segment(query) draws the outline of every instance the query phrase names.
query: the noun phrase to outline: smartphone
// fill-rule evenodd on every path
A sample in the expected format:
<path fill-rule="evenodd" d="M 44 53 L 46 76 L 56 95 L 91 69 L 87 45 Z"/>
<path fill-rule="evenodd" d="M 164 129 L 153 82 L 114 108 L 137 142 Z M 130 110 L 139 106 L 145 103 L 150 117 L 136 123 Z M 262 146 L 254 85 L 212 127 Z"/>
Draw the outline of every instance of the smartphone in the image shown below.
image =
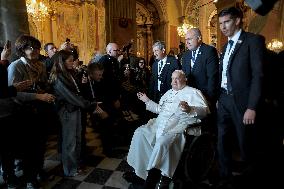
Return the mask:
<path fill-rule="evenodd" d="M 11 41 L 9 40 L 7 40 L 5 46 L 6 44 L 7 49 L 10 49 L 11 47 Z"/>

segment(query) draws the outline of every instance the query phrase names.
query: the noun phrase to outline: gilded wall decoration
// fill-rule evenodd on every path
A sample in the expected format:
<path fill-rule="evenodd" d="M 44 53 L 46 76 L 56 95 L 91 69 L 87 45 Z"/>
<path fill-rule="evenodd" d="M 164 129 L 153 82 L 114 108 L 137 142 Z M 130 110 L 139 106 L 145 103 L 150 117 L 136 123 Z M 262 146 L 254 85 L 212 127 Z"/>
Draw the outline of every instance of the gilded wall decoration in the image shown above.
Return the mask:
<path fill-rule="evenodd" d="M 87 46 L 89 51 L 93 51 L 93 49 L 97 46 L 96 43 L 97 28 L 97 24 L 98 20 L 96 20 L 96 14 L 95 16 L 96 11 L 94 6 L 92 5 L 87 5 L 87 25 L 88 29 L 87 33 L 88 33 L 87 37 L 87 41 L 88 45 Z"/>
<path fill-rule="evenodd" d="M 154 19 L 152 12 L 148 11 L 150 10 L 145 9 L 145 8 L 142 4 L 138 3 L 136 3 L 136 21 L 137 25 L 153 24 L 153 17 Z"/>
<path fill-rule="evenodd" d="M 49 1 L 52 14 L 41 21 L 35 21 L 29 18 L 29 25 L 31 34 L 39 39 L 43 45 L 48 42 L 53 42 L 58 47 L 69 38 L 74 45 L 77 46 L 79 53 L 79 59 L 83 61 L 84 63 L 88 63 L 91 58 L 93 52 L 96 50 L 104 51 L 105 45 L 105 1 L 103 0 L 56 0 L 52 1 Z M 42 49 L 42 54 L 46 53 Z"/>
<path fill-rule="evenodd" d="M 165 0 L 151 0 L 151 1 L 155 6 L 157 9 L 159 13 L 159 16 L 162 21 L 168 21 L 167 8 L 167 4 Z"/>
<path fill-rule="evenodd" d="M 195 27 L 199 27 L 199 13 L 200 9 L 199 8 L 200 4 L 199 0 L 193 0 L 189 2 L 188 3 L 186 6 L 185 12 L 186 18 L 189 22 L 191 24 L 195 26 Z"/>
<path fill-rule="evenodd" d="M 104 6 L 99 6 L 97 10 L 98 10 L 98 29 L 97 27 L 98 31 L 97 42 L 98 50 L 102 51 L 103 52 L 104 52 L 106 44 L 106 32 L 105 21 L 106 23 L 105 18 L 105 10 Z"/>
<path fill-rule="evenodd" d="M 67 37 L 71 39 L 71 42 L 78 46 L 81 41 L 83 32 L 82 31 L 82 10 L 80 6 L 60 6 L 57 10 L 58 13 L 57 22 L 58 29 L 57 34 L 58 41 L 62 42 L 61 43 L 65 41 Z"/>
<path fill-rule="evenodd" d="M 38 35 L 38 33 L 39 33 L 36 25 L 33 20 L 29 18 L 28 22 L 29 20 L 29 27 L 30 35 L 36 37 L 38 39 L 40 39 Z"/>

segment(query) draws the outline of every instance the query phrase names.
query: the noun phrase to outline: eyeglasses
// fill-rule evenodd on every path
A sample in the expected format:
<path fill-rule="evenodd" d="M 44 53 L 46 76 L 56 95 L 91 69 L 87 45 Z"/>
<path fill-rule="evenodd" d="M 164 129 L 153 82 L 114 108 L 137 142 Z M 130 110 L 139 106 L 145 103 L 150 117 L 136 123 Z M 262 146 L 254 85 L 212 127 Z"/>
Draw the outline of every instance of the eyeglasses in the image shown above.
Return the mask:
<path fill-rule="evenodd" d="M 112 50 L 115 51 L 120 51 L 120 49 L 115 49 L 117 50 Z"/>
<path fill-rule="evenodd" d="M 141 61 L 138 63 L 142 63 L 145 64 L 143 63 L 145 62 Z"/>
<path fill-rule="evenodd" d="M 30 50 L 31 51 L 36 50 L 40 50 L 42 48 L 38 48 L 29 46 L 24 49 L 26 50 Z"/>

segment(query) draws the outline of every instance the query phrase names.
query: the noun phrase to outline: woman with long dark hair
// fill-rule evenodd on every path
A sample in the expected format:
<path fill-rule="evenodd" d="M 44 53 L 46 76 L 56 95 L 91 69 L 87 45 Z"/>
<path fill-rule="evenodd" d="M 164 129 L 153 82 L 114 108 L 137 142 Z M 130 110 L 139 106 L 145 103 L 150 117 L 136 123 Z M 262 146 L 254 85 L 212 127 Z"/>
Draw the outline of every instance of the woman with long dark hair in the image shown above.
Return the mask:
<path fill-rule="evenodd" d="M 62 159 L 64 175 L 68 177 L 72 177 L 77 175 L 79 171 L 79 161 L 81 149 L 81 132 L 82 128 L 81 121 L 81 109 L 95 107 L 97 103 L 92 103 L 86 100 L 82 97 L 79 85 L 80 81 L 76 80 L 74 67 L 73 56 L 72 52 L 61 50 L 52 57 L 53 65 L 50 76 L 50 81 L 53 86 L 56 99 L 56 103 L 58 115 L 62 126 L 61 139 L 62 137 Z"/>

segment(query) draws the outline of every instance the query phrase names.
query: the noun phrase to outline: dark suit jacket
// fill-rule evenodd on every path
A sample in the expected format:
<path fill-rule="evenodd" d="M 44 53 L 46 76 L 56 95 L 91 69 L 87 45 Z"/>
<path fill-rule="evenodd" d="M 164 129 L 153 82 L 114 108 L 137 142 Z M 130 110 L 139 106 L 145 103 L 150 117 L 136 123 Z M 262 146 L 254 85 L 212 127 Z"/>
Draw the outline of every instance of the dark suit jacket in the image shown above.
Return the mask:
<path fill-rule="evenodd" d="M 191 68 L 192 51 L 186 51 L 183 55 L 181 61 L 182 69 L 185 73 L 188 81 L 188 85 L 195 88 L 199 89 L 210 103 L 215 105 L 218 96 L 219 74 L 218 75 L 219 69 L 219 61 L 218 54 L 215 48 L 206 44 L 202 43 L 199 49 L 193 68 Z"/>
<path fill-rule="evenodd" d="M 13 86 L 8 86 L 8 75 L 7 71 L 8 61 L 6 61 L 0 60 L 0 98 L 6 98 L 16 96 L 16 94 L 17 92 L 15 87 Z"/>
<path fill-rule="evenodd" d="M 254 34 L 242 31 L 234 50 L 229 59 L 228 67 L 228 71 L 227 75 L 228 85 L 231 84 L 232 90 L 236 104 L 241 112 L 245 112 L 247 108 L 254 110 L 258 107 L 261 98 L 263 74 L 263 56 L 265 48 L 264 37 Z M 220 58 L 220 82 L 221 82 L 223 63 L 223 56 L 225 52 L 227 44 L 223 47 L 223 52 Z"/>
<path fill-rule="evenodd" d="M 112 94 L 114 101 L 118 99 L 119 99 L 120 93 L 120 76 L 119 63 L 117 59 L 107 54 L 107 55 L 102 56 L 99 61 L 103 66 L 104 67 L 103 80 L 109 87 L 109 93 Z"/>
<path fill-rule="evenodd" d="M 166 63 L 164 67 L 160 76 L 161 83 L 160 88 L 160 93 L 158 90 L 158 64 L 159 60 L 156 60 L 153 64 L 152 69 L 152 73 L 150 83 L 149 92 L 149 96 L 153 101 L 158 102 L 160 98 L 160 96 L 167 92 L 168 90 L 172 88 L 171 85 L 171 78 L 173 71 L 174 71 L 181 68 L 180 67 L 177 60 L 176 61 L 175 57 L 169 56 L 167 56 Z"/>

